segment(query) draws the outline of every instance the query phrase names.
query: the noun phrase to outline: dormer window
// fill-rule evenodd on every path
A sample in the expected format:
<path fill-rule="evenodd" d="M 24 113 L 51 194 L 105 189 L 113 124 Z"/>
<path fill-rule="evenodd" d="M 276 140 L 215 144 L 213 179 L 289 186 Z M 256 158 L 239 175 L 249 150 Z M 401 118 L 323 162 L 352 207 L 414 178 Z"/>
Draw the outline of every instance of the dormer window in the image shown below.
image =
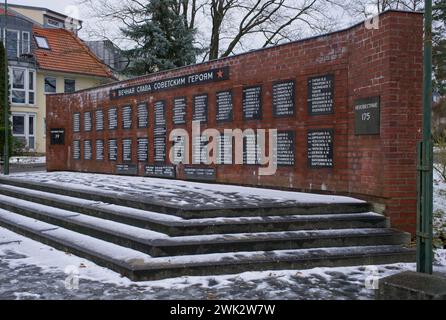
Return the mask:
<path fill-rule="evenodd" d="M 47 38 L 40 36 L 35 36 L 35 38 L 38 48 L 50 50 L 50 48 L 49 44 L 47 40 Z"/>

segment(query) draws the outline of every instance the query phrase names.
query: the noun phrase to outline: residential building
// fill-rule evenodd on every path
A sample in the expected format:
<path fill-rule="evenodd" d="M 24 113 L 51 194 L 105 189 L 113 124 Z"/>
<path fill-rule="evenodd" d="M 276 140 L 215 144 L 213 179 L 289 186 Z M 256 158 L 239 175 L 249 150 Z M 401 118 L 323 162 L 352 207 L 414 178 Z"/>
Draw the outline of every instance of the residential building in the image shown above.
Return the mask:
<path fill-rule="evenodd" d="M 89 49 L 70 28 L 50 26 L 34 21 L 39 16 L 29 9 L 18 12 L 11 9 L 8 14 L 7 49 L 11 92 L 10 96 L 12 119 L 12 132 L 15 139 L 20 140 L 27 151 L 45 154 L 46 146 L 46 94 L 72 92 L 96 86 L 113 81 L 115 79 L 112 73 Z M 5 23 L 4 8 L 0 7 L 0 23 L 2 38 L 4 37 Z M 47 19 L 49 10 L 42 10 L 42 19 Z"/>
<path fill-rule="evenodd" d="M 123 74 L 123 72 L 128 65 L 130 61 L 126 58 L 124 56 L 121 49 L 116 46 L 112 41 L 108 40 L 98 40 L 96 41 L 85 41 L 85 43 L 101 61 L 109 67 L 113 72 L 115 76 L 121 80 L 127 79 Z"/>

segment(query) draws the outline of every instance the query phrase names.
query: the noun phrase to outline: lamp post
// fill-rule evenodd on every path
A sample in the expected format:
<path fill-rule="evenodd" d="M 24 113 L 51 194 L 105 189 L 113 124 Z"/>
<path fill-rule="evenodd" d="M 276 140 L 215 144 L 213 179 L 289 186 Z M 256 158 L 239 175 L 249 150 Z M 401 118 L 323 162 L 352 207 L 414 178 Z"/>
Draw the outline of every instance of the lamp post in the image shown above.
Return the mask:
<path fill-rule="evenodd" d="M 8 106 L 9 102 L 8 71 L 8 59 L 7 40 L 8 18 L 8 4 L 7 0 L 5 0 L 5 8 L 4 12 L 5 16 L 5 28 L 4 35 L 5 57 L 5 84 L 4 107 L 4 135 L 5 133 L 4 142 L 4 175 L 9 175 L 9 117 Z"/>
<path fill-rule="evenodd" d="M 425 0 L 425 15 L 424 20 L 425 28 L 424 43 L 424 74 L 423 97 L 423 141 L 419 143 L 418 184 L 417 237 L 417 271 L 423 273 L 432 274 L 433 270 L 433 249 L 432 245 L 433 241 L 433 143 L 431 134 L 432 90 L 432 0 Z"/>

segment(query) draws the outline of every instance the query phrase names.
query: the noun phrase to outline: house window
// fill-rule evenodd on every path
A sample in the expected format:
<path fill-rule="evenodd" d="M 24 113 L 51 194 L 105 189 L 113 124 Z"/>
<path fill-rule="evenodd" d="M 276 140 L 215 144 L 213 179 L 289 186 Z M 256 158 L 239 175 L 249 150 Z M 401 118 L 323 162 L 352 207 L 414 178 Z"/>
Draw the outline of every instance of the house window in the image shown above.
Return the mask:
<path fill-rule="evenodd" d="M 47 25 L 54 27 L 61 28 L 63 28 L 64 24 L 63 22 L 53 19 L 49 18 L 47 18 Z"/>
<path fill-rule="evenodd" d="M 23 142 L 26 148 L 33 150 L 35 149 L 35 128 L 36 114 L 32 113 L 12 113 L 13 136 L 17 138 Z"/>
<path fill-rule="evenodd" d="M 56 86 L 57 80 L 55 77 L 45 77 L 45 93 L 56 93 L 57 85 Z"/>
<path fill-rule="evenodd" d="M 50 47 L 49 44 L 46 38 L 41 36 L 35 36 L 35 38 L 38 48 L 44 49 L 48 49 L 49 51 Z"/>
<path fill-rule="evenodd" d="M 67 79 L 65 79 L 64 82 L 65 87 L 64 90 L 65 93 L 72 93 L 76 91 L 75 86 L 75 80 Z"/>
<path fill-rule="evenodd" d="M 28 32 L 22 32 L 22 49 L 21 53 L 24 54 L 28 54 L 31 52 L 30 47 L 30 33 Z"/>
<path fill-rule="evenodd" d="M 11 92 L 11 102 L 15 104 L 22 104 L 35 105 L 35 71 L 24 68 L 13 67 L 9 69 L 10 74 Z"/>
<path fill-rule="evenodd" d="M 19 43 L 20 36 L 20 32 L 15 30 L 7 30 L 7 47 L 8 57 L 12 58 L 16 58 L 19 57 L 19 49 L 20 41 Z"/>

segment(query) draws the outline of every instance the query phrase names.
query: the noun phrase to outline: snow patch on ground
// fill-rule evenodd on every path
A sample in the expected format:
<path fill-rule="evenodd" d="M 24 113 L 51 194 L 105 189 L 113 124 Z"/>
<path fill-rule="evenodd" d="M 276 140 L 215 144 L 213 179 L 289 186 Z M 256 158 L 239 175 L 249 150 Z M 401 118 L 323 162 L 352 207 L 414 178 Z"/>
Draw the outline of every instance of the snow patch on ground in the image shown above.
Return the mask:
<path fill-rule="evenodd" d="M 46 162 L 46 157 L 27 157 L 23 156 L 25 157 L 11 157 L 10 160 L 10 164 L 45 164 Z"/>

